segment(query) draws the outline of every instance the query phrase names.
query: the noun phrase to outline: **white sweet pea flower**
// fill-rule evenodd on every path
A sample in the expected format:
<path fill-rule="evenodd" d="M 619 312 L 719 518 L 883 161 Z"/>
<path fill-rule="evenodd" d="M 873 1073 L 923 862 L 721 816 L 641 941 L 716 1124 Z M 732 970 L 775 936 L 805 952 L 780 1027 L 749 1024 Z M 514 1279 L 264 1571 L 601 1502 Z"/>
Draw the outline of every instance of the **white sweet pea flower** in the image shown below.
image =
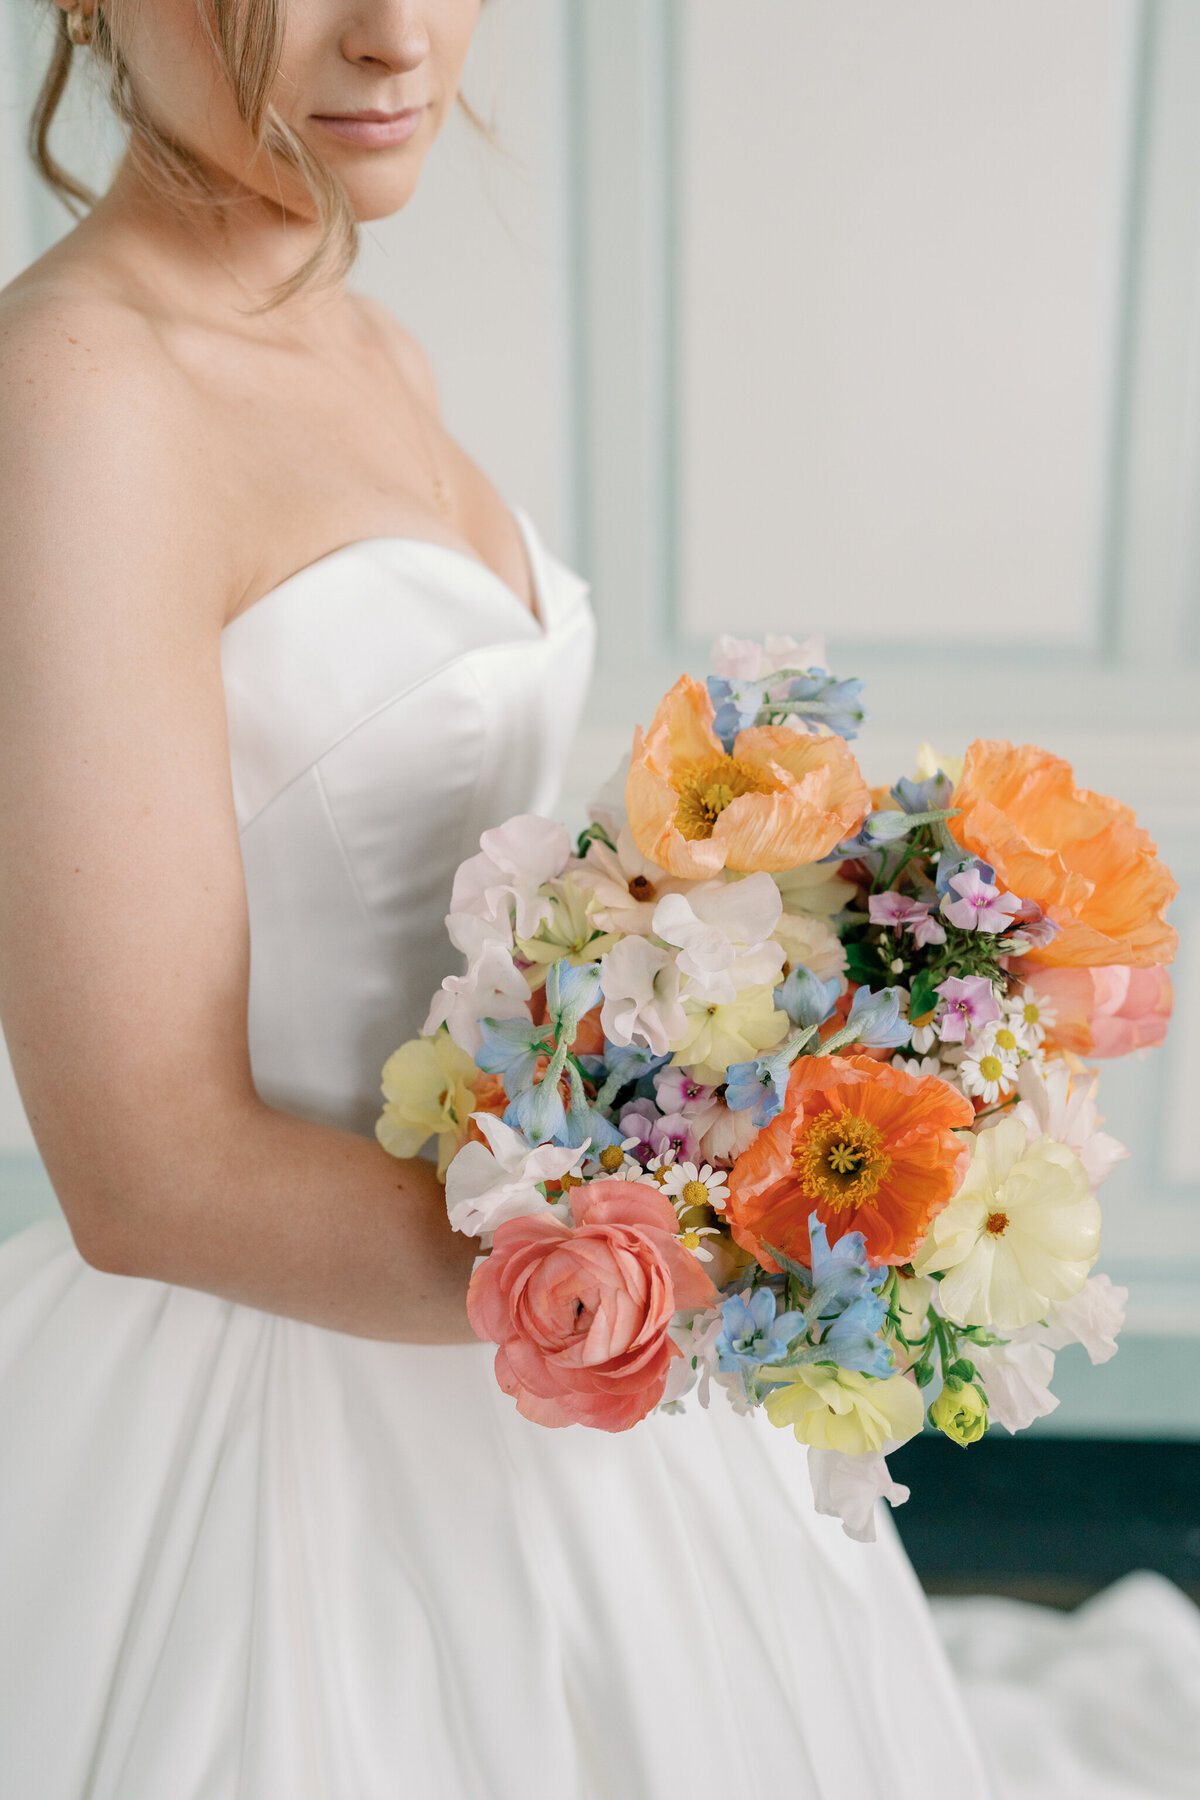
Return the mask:
<path fill-rule="evenodd" d="M 1048 1390 L 1055 1364 L 1054 1353 L 1045 1340 L 1045 1335 L 1031 1328 L 1015 1340 L 996 1346 L 971 1345 L 970 1356 L 977 1368 L 988 1399 L 990 1415 L 1013 1434 L 1028 1427 L 1036 1418 L 1047 1415 L 1059 1405 L 1059 1399 Z"/>
<path fill-rule="evenodd" d="M 1097 1080 L 1075 1086 L 1068 1064 L 1057 1058 L 1043 1064 L 1033 1058 L 1022 1065 L 1017 1081 L 1018 1103 L 1012 1115 L 1024 1123 L 1032 1136 L 1046 1135 L 1073 1149 L 1085 1166 L 1093 1190 L 1100 1185 L 1118 1161 L 1130 1155 L 1128 1149 L 1117 1140 L 1099 1130 L 1099 1118 L 1094 1102 Z"/>
<path fill-rule="evenodd" d="M 785 906 L 790 914 L 803 913 L 828 918 L 840 911 L 855 898 L 855 885 L 840 874 L 835 864 L 815 863 L 776 873 L 772 877 L 781 891 Z"/>
<path fill-rule="evenodd" d="M 570 842 L 565 826 L 538 816 L 524 813 L 481 835 L 479 854 L 462 862 L 456 874 L 451 897 L 451 914 L 470 913 L 494 924 L 511 923 L 518 937 L 531 937 L 549 914 L 549 904 L 539 893 L 540 886 L 560 875 L 570 855 Z"/>
<path fill-rule="evenodd" d="M 524 1137 L 493 1114 L 478 1112 L 471 1115 L 487 1140 L 487 1145 L 472 1141 L 463 1146 L 449 1164 L 446 1173 L 447 1213 L 452 1229 L 474 1237 L 489 1233 L 506 1220 L 552 1210 L 536 1186 L 540 1182 L 556 1181 L 577 1168 L 588 1146 L 572 1149 L 550 1144 L 532 1148 Z"/>
<path fill-rule="evenodd" d="M 1057 1350 L 1072 1342 L 1079 1342 L 1084 1346 L 1093 1365 L 1108 1361 L 1117 1351 L 1117 1335 L 1124 1323 L 1128 1289 L 1113 1283 L 1107 1273 L 1089 1277 L 1079 1293 L 1049 1308 L 1046 1326 L 1038 1333 L 1043 1342 Z"/>
<path fill-rule="evenodd" d="M 653 934 L 677 949 L 682 997 L 716 1005 L 731 1004 L 742 989 L 775 983 L 785 959 L 783 947 L 770 936 L 778 925 L 783 907 L 779 891 L 769 874 L 757 873 L 736 881 L 705 882 L 685 894 L 667 894 L 656 906 L 653 916 Z"/>
<path fill-rule="evenodd" d="M 679 974 L 672 951 L 643 937 L 622 938 L 601 960 L 601 990 L 605 997 L 600 1018 L 603 1030 L 611 1043 L 622 1046 L 638 1041 L 656 1056 L 667 1055 L 684 1033 L 687 1021 L 679 999 Z"/>
<path fill-rule="evenodd" d="M 876 1455 L 851 1455 L 811 1445 L 808 1450 L 808 1469 L 816 1512 L 841 1519 L 845 1534 L 859 1542 L 875 1542 L 875 1509 L 879 1499 L 886 1499 L 893 1507 L 908 1501 L 910 1489 L 892 1479 L 883 1453 Z M 898 1442 L 888 1440 L 884 1447 L 886 1453 L 899 1447 Z"/>
<path fill-rule="evenodd" d="M 618 833 L 615 852 L 600 840 L 593 840 L 584 859 L 571 863 L 570 872 L 577 885 L 589 889 L 593 897 L 593 918 L 601 931 L 632 935 L 651 935 L 655 908 L 663 895 L 683 893 L 696 886 L 696 882 L 674 878 L 640 853 L 627 826 Z"/>
<path fill-rule="evenodd" d="M 473 1057 L 483 1042 L 478 1024 L 481 1019 L 531 1018 L 529 986 L 507 948 L 497 940 L 485 941 L 463 975 L 446 977 L 433 999 L 423 1030 L 428 1037 L 444 1022 L 455 1043 Z"/>

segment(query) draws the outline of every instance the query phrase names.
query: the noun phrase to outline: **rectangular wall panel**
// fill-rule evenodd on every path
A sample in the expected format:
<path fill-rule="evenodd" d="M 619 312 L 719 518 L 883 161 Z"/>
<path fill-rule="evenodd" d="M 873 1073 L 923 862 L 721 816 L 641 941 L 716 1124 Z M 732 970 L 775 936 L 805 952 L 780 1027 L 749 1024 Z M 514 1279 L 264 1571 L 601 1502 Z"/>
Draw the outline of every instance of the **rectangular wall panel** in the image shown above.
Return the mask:
<path fill-rule="evenodd" d="M 759 0 L 735 14 L 715 0 L 688 0 L 678 8 L 680 631 L 704 639 L 737 617 L 748 631 L 823 625 L 842 639 L 915 643 L 1087 645 L 1096 635 L 1137 13 L 1133 0 L 854 0 Z"/>

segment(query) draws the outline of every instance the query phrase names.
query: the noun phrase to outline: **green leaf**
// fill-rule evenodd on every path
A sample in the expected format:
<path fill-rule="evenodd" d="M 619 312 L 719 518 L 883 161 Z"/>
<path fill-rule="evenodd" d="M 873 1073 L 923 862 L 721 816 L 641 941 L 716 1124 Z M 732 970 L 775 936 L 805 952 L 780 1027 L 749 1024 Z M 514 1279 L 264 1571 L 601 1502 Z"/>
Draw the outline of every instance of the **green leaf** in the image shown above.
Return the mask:
<path fill-rule="evenodd" d="M 909 1017 L 911 1021 L 922 1019 L 934 1009 L 938 1000 L 936 987 L 941 977 L 938 972 L 923 968 L 913 979 L 910 989 Z"/>
<path fill-rule="evenodd" d="M 887 972 L 878 949 L 873 945 L 861 941 L 846 945 L 846 972 L 853 981 L 870 986 L 877 985 L 880 978 Z"/>
<path fill-rule="evenodd" d="M 604 827 L 597 822 L 592 822 L 580 832 L 577 840 L 576 853 L 579 858 L 583 858 L 586 854 L 588 848 L 593 841 L 599 841 L 615 853 L 616 848 Z"/>

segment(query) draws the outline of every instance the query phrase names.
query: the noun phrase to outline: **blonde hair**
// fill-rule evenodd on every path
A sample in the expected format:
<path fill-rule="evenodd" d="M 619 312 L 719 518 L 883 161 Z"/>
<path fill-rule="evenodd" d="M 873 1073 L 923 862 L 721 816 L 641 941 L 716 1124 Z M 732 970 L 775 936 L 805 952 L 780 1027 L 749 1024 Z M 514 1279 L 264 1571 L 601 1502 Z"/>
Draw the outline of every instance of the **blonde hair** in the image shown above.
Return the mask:
<path fill-rule="evenodd" d="M 310 194 L 321 232 L 314 250 L 256 311 L 276 306 L 312 282 L 341 279 L 353 263 L 358 250 L 358 227 L 346 191 L 336 175 L 278 113 L 270 100 L 279 66 L 283 35 L 280 0 L 196 0 L 218 60 L 227 76 L 239 116 L 275 165 L 297 176 Z M 122 0 L 107 0 L 103 10 L 97 7 L 89 51 L 107 81 L 107 99 L 126 131 L 130 155 L 166 198 L 181 210 L 219 203 L 202 166 L 187 148 L 158 127 L 141 104 L 109 21 L 108 10 Z M 28 148 L 37 171 L 78 219 L 99 197 L 59 163 L 49 146 L 49 133 L 73 66 L 74 49 L 65 12 L 55 5 L 56 31 L 52 55 L 30 118 Z M 472 125 L 494 145 L 493 132 L 459 92 L 456 98 Z"/>

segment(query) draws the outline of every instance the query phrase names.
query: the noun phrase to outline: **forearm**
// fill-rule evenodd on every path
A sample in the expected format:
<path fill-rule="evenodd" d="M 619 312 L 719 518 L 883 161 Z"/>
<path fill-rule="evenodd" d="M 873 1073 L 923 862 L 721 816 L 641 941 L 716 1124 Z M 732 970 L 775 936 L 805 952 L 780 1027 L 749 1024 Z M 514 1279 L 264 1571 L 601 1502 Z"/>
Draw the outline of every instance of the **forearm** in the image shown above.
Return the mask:
<path fill-rule="evenodd" d="M 199 1289 L 260 1309 L 363 1337 L 428 1343 L 472 1341 L 464 1298 L 478 1242 L 451 1231 L 433 1167 L 418 1159 L 397 1161 L 371 1139 L 309 1122 L 256 1103 L 223 1123 L 215 1146 L 211 1124 L 180 1122 L 169 1154 L 146 1156 L 138 1183 L 108 1182 L 103 1197 L 65 1205 L 84 1255 L 105 1269 Z"/>

